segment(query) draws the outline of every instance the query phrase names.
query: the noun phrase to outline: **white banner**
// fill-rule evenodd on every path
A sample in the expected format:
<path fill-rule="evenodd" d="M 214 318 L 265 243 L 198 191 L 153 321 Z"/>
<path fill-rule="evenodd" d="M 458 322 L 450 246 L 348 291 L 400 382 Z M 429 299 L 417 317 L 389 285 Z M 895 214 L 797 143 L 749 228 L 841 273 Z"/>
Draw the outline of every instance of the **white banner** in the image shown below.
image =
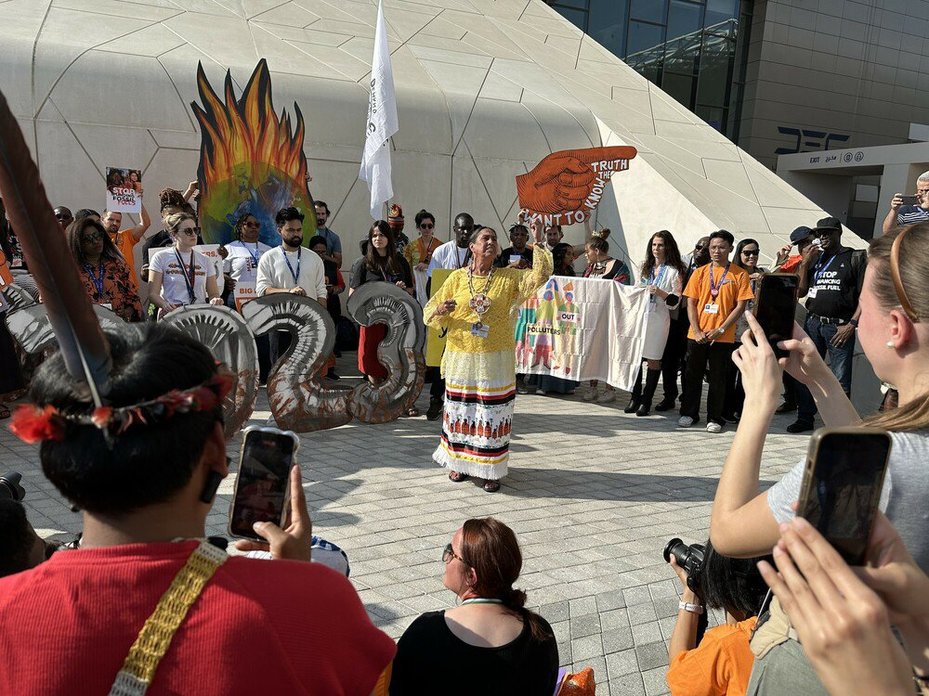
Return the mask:
<path fill-rule="evenodd" d="M 373 219 L 383 218 L 381 206 L 393 196 L 389 138 L 398 131 L 398 122 L 394 84 L 382 4 L 379 0 L 370 86 L 369 104 L 365 145 L 358 178 L 368 183 L 370 194 L 370 211 Z"/>
<path fill-rule="evenodd" d="M 641 363 L 645 333 L 646 311 L 650 296 L 646 288 L 623 285 L 611 280 L 552 276 L 542 288 L 520 308 L 516 326 L 516 373 L 543 374 L 577 381 L 602 380 L 614 387 L 627 391 L 631 390 Z"/>
<path fill-rule="evenodd" d="M 204 244 L 200 245 L 195 245 L 193 249 L 207 257 L 214 265 L 215 272 L 217 275 L 217 292 L 222 293 L 224 286 L 223 263 L 224 259 L 218 253 L 219 244 Z"/>

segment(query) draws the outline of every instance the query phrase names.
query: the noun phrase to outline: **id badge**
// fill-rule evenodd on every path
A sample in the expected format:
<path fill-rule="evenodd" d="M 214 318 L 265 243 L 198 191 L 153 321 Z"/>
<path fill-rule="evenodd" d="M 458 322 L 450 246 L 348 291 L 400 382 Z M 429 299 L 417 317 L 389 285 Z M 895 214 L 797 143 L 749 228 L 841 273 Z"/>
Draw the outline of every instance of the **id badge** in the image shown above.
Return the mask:
<path fill-rule="evenodd" d="M 818 288 L 814 287 L 815 288 L 809 288 L 808 290 L 807 297 L 810 298 L 814 298 L 817 296 Z"/>
<path fill-rule="evenodd" d="M 707 303 L 704 307 L 704 313 L 714 315 L 718 314 L 719 310 L 718 304 L 714 303 Z"/>
<path fill-rule="evenodd" d="M 483 339 L 488 337 L 489 333 L 489 326 L 484 324 L 480 322 L 476 322 L 471 325 L 471 333 L 472 335 Z"/>

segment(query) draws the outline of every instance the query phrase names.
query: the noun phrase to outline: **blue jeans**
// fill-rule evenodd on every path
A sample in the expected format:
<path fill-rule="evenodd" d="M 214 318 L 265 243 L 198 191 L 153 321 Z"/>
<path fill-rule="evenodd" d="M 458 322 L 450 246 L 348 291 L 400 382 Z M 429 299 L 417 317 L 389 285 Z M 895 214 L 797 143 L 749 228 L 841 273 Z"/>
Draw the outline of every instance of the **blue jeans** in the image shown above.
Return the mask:
<path fill-rule="evenodd" d="M 840 347 L 833 346 L 831 342 L 837 331 L 839 325 L 822 323 L 818 318 L 812 315 L 808 315 L 804 327 L 806 332 L 814 343 L 820 356 L 825 357 L 828 351 L 830 368 L 840 383 L 846 395 L 850 395 L 852 375 L 852 362 L 855 345 L 855 333 Z M 798 384 L 797 394 L 798 412 L 797 421 L 812 423 L 817 410 L 814 399 L 808 389 L 803 384 Z"/>

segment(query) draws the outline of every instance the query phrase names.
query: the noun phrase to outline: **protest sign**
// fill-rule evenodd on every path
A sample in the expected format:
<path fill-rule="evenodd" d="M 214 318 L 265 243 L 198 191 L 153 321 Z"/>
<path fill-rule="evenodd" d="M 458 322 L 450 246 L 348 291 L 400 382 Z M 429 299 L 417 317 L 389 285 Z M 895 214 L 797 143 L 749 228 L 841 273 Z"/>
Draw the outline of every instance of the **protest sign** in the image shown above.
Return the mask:
<path fill-rule="evenodd" d="M 631 390 L 641 363 L 649 294 L 646 288 L 626 286 L 609 280 L 552 276 L 542 288 L 520 308 L 516 326 L 516 373 L 540 374 L 578 381 L 602 380 L 619 389 Z"/>
<path fill-rule="evenodd" d="M 628 170 L 629 160 L 637 156 L 636 148 L 629 146 L 613 146 L 553 152 L 543 159 L 529 173 L 515 177 L 520 207 L 529 211 L 531 218 L 542 218 L 544 225 L 567 225 L 585 222 L 602 200 L 605 188 L 614 172 Z"/>
<path fill-rule="evenodd" d="M 141 171 L 136 169 L 107 167 L 106 174 L 106 210 L 114 212 L 127 213 L 140 213 L 142 201 Z"/>
<path fill-rule="evenodd" d="M 223 259 L 218 252 L 219 244 L 204 244 L 195 246 L 192 248 L 207 257 L 214 265 L 215 271 L 217 275 L 217 291 L 221 294 L 224 288 L 223 263 Z"/>
<path fill-rule="evenodd" d="M 257 298 L 256 283 L 238 280 L 233 291 L 236 309 L 241 312 L 243 305 L 248 302 Z"/>
<path fill-rule="evenodd" d="M 446 343 L 446 330 L 438 330 L 430 326 L 428 328 L 426 350 L 426 365 L 435 367 L 440 366 Z M 430 293 L 430 297 L 435 295 L 450 275 L 453 269 L 437 269 L 432 270 Z"/>

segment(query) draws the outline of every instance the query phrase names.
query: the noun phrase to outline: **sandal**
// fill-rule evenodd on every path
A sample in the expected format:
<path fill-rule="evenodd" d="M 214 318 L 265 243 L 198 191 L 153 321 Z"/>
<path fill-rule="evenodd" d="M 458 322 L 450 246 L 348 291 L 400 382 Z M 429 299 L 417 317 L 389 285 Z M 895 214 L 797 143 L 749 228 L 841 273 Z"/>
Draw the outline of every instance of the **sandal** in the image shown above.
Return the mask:
<path fill-rule="evenodd" d="M 489 493 L 493 493 L 499 491 L 500 487 L 500 482 L 497 480 L 486 480 L 483 486 L 484 491 Z"/>
<path fill-rule="evenodd" d="M 449 471 L 448 478 L 452 481 L 457 483 L 465 481 L 470 477 L 468 475 L 457 471 L 452 470 Z"/>

